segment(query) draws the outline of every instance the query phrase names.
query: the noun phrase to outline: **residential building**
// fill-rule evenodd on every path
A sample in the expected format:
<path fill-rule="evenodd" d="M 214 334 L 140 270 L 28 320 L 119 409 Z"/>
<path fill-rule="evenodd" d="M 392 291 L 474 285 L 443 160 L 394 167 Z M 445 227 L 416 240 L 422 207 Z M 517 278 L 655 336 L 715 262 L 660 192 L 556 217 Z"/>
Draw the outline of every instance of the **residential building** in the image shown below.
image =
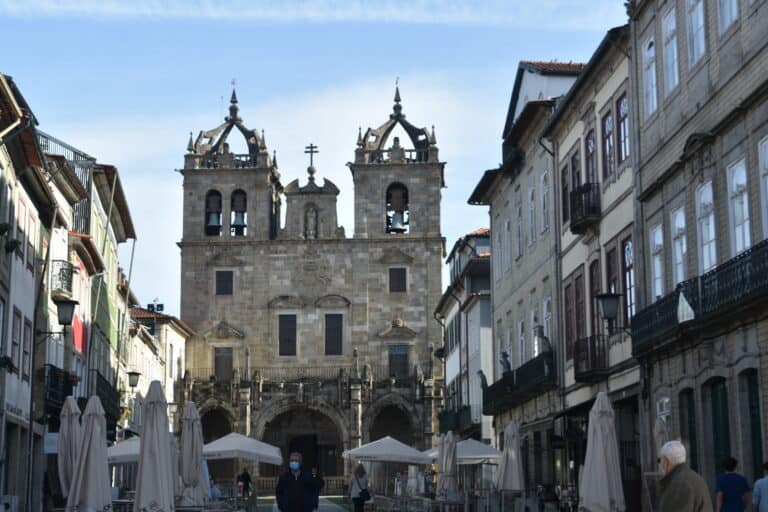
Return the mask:
<path fill-rule="evenodd" d="M 439 353 L 445 360 L 444 378 L 445 384 L 443 409 L 439 414 L 439 429 L 442 434 L 450 430 L 463 439 L 471 438 L 490 443 L 494 441 L 492 417 L 483 414 L 482 385 L 480 374 L 493 374 L 493 352 L 490 289 L 490 231 L 485 227 L 465 235 L 457 240 L 446 260 L 451 281 L 435 310 L 435 316 L 444 326 L 444 344 Z"/>
<path fill-rule="evenodd" d="M 765 434 L 768 333 L 768 240 L 768 26 L 768 2 L 752 0 L 675 0 L 662 3 L 638 0 L 629 3 L 630 27 L 631 96 L 638 99 L 631 105 L 636 122 L 632 140 L 635 156 L 637 201 L 635 259 L 640 264 L 636 279 L 638 308 L 631 324 L 633 354 L 642 369 L 641 423 L 645 432 L 657 431 L 686 443 L 690 465 L 713 487 L 725 456 L 738 458 L 740 471 L 751 482 L 762 475 L 761 465 L 766 458 Z M 645 471 L 655 468 L 659 442 L 647 440 L 642 456 Z"/>
<path fill-rule="evenodd" d="M 486 171 L 469 199 L 469 204 L 488 205 L 493 237 L 492 250 L 491 288 L 494 350 L 493 371 L 483 372 L 490 381 L 484 392 L 484 413 L 493 416 L 498 447 L 503 447 L 503 432 L 512 418 L 519 426 L 522 437 L 522 452 L 526 486 L 533 497 L 537 486 L 544 485 L 551 496 L 560 479 L 555 468 L 566 466 L 558 457 L 553 428 L 555 415 L 560 411 L 561 403 L 557 388 L 560 381 L 556 356 L 561 350 L 559 346 L 557 249 L 556 196 L 551 147 L 541 140 L 541 132 L 555 107 L 555 96 L 564 94 L 574 82 L 584 64 L 535 63 L 535 68 L 546 72 L 553 82 L 545 82 L 539 77 L 537 83 L 547 96 L 521 97 L 518 92 L 526 89 L 525 81 L 531 76 L 531 62 L 525 61 L 520 63 L 509 107 L 502 145 L 503 163 L 499 168 Z"/>
<path fill-rule="evenodd" d="M 418 128 L 406 120 L 398 89 L 391 115 L 380 127 L 360 132 L 350 169 L 354 180 L 355 227 L 351 239 L 337 223 L 336 202 L 339 190 L 328 178 L 320 184 L 313 161 L 316 146 L 306 147 L 311 159 L 304 186 L 296 179 L 283 186 L 274 155 L 268 152 L 263 133 L 244 126 L 234 91 L 224 123 L 189 140 L 184 165 L 184 218 L 181 248 L 181 319 L 196 333 L 187 341 L 185 399 L 194 399 L 200 410 L 205 441 L 236 431 L 280 446 L 286 458 L 290 450 L 303 452 L 305 465 L 335 478 L 325 482 L 330 486 L 342 485 L 350 467 L 340 456 L 343 451 L 388 434 L 418 448 L 431 446 L 436 420 L 442 369 L 431 352 L 442 343 L 442 332 L 431 316 L 441 296 L 441 263 L 445 244 L 440 232 L 440 202 L 444 165 L 439 159 L 434 131 Z M 230 152 L 229 136 L 243 136 L 249 151 L 243 155 Z M 233 467 L 211 463 L 211 473 L 230 478 Z M 286 201 L 285 226 L 280 225 L 282 202 Z M 261 468 L 261 472 L 274 475 L 274 467 Z"/>
<path fill-rule="evenodd" d="M 560 315 L 563 338 L 563 409 L 557 430 L 564 437 L 569 470 L 564 481 L 575 491 L 584 461 L 590 408 L 598 391 L 607 392 L 615 410 L 619 455 L 627 510 L 640 510 L 642 484 L 639 460 L 640 430 L 638 404 L 640 389 L 639 368 L 632 358 L 630 337 L 622 330 L 605 326 L 597 297 L 605 292 L 622 294 L 620 324 L 627 325 L 635 312 L 634 219 L 634 177 L 631 155 L 629 110 L 631 102 L 631 91 L 629 86 L 628 27 L 624 25 L 608 31 L 582 72 L 548 122 L 542 134 L 554 145 L 558 204 L 560 287 L 563 307 Z"/>
<path fill-rule="evenodd" d="M 42 481 L 42 438 L 44 431 L 43 417 L 32 416 L 32 385 L 36 379 L 34 349 L 38 341 L 36 330 L 47 330 L 39 322 L 36 314 L 43 287 L 45 265 L 38 263 L 47 260 L 51 229 L 56 217 L 55 200 L 48 186 L 44 171 L 45 163 L 35 136 L 35 118 L 12 78 L 0 74 L 0 170 L 3 180 L 0 190 L 0 210 L 2 214 L 4 247 L 1 266 L 7 289 L 7 302 L 0 302 L 3 340 L 0 370 L 3 394 L 1 459 L 3 463 L 0 479 L 0 494 L 8 505 L 28 510 L 38 510 L 41 503 L 39 493 L 30 492 L 31 481 Z"/>

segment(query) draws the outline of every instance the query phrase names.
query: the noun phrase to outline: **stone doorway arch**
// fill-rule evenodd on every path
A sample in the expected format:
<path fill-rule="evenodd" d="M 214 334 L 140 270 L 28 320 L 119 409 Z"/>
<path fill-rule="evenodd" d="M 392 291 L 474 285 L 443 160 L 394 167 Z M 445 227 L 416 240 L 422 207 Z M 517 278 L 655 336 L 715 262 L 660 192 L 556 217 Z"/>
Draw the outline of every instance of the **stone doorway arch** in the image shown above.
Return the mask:
<path fill-rule="evenodd" d="M 234 431 L 235 421 L 231 413 L 222 407 L 210 407 L 205 409 L 201 410 L 201 424 L 203 436 L 203 442 L 206 444 L 222 437 Z M 221 483 L 230 482 L 236 473 L 237 469 L 235 466 L 236 461 L 224 460 L 210 460 L 208 463 L 209 472 L 212 478 Z"/>
<path fill-rule="evenodd" d="M 407 401 L 397 393 L 391 393 L 378 399 L 364 412 L 362 428 L 362 443 L 365 444 L 388 435 L 411 446 L 420 447 L 422 443 L 421 415 L 417 407 Z"/>

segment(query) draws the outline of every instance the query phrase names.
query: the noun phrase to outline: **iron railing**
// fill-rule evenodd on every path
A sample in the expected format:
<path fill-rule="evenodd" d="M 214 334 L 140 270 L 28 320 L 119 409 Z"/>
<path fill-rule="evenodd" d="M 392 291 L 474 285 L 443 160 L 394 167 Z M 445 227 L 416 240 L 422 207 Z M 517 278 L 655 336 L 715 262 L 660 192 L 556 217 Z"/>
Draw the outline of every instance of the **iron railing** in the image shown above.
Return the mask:
<path fill-rule="evenodd" d="M 593 382 L 604 378 L 607 374 L 610 366 L 609 357 L 608 337 L 602 334 L 595 334 L 588 337 L 576 340 L 574 354 L 574 377 L 577 382 Z"/>
<path fill-rule="evenodd" d="M 599 183 L 584 183 L 570 193 L 570 215 L 571 213 L 570 228 L 571 232 L 575 234 L 583 234 L 589 226 L 600 221 L 601 215 L 601 196 Z"/>
<path fill-rule="evenodd" d="M 120 415 L 120 392 L 98 370 L 93 369 L 89 371 L 93 384 L 93 393 L 100 398 L 107 419 L 108 426 L 112 422 L 116 422 Z"/>
<path fill-rule="evenodd" d="M 483 415 L 496 415 L 522 404 L 534 397 L 557 386 L 557 379 L 554 361 L 554 355 L 552 351 L 546 351 L 516 369 L 504 373 L 503 377 L 483 390 Z"/>
<path fill-rule="evenodd" d="M 199 159 L 198 168 L 208 169 L 223 168 L 249 168 L 258 167 L 257 156 L 248 154 L 236 154 L 224 153 L 226 154 L 214 155 L 209 155 Z"/>
<path fill-rule="evenodd" d="M 58 416 L 67 396 L 72 395 L 74 385 L 77 383 L 77 377 L 70 373 L 51 364 L 46 364 L 38 370 L 42 374 L 43 388 L 43 395 L 46 414 Z"/>
<path fill-rule="evenodd" d="M 63 260 L 51 260 L 51 266 L 50 289 L 52 293 L 71 295 L 72 291 L 73 266 L 69 261 Z"/>
<path fill-rule="evenodd" d="M 348 378 L 352 378 L 355 372 L 354 365 L 298 366 L 282 366 L 250 368 L 233 368 L 231 377 L 217 378 L 216 368 L 192 368 L 186 369 L 191 379 L 201 381 L 228 381 L 236 378 L 240 380 L 252 380 L 258 376 L 266 382 L 272 382 L 277 383 L 281 382 L 288 383 L 302 381 L 325 380 L 334 380 L 340 377 L 342 373 Z M 370 364 L 366 365 L 361 363 L 358 367 L 357 373 L 361 379 L 367 379 L 370 373 L 371 380 L 378 382 L 390 378 L 389 367 L 385 364 Z"/>
<path fill-rule="evenodd" d="M 679 317 L 680 297 L 684 297 L 693 312 L 693 317 L 688 324 L 692 327 L 713 319 L 717 315 L 766 297 L 768 293 L 768 239 L 756 244 L 751 248 L 702 275 L 681 283 L 675 291 L 663 297 L 640 311 L 632 318 L 631 325 L 633 349 L 633 355 L 638 355 L 653 349 L 662 341 L 670 337 L 674 338 L 680 327 Z"/>

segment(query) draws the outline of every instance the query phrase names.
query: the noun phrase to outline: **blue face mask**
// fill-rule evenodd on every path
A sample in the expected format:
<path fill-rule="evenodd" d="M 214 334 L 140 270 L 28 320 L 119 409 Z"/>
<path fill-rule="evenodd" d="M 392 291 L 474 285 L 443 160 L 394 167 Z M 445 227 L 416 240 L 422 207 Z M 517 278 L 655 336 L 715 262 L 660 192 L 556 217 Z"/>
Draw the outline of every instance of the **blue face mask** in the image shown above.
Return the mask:
<path fill-rule="evenodd" d="M 299 462 L 297 461 L 290 461 L 289 464 L 290 469 L 294 471 L 298 470 L 300 466 Z"/>

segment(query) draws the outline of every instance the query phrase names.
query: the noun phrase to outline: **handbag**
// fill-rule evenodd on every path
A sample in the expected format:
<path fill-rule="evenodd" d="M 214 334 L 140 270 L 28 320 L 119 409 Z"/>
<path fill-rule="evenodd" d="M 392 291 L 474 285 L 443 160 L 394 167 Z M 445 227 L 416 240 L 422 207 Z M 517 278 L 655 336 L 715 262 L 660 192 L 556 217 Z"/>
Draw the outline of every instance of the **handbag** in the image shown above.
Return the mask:
<path fill-rule="evenodd" d="M 362 501 L 366 502 L 371 500 L 371 496 L 370 493 L 367 488 L 362 488 L 359 481 L 357 476 L 355 474 L 355 479 L 360 490 L 358 496 Z"/>

